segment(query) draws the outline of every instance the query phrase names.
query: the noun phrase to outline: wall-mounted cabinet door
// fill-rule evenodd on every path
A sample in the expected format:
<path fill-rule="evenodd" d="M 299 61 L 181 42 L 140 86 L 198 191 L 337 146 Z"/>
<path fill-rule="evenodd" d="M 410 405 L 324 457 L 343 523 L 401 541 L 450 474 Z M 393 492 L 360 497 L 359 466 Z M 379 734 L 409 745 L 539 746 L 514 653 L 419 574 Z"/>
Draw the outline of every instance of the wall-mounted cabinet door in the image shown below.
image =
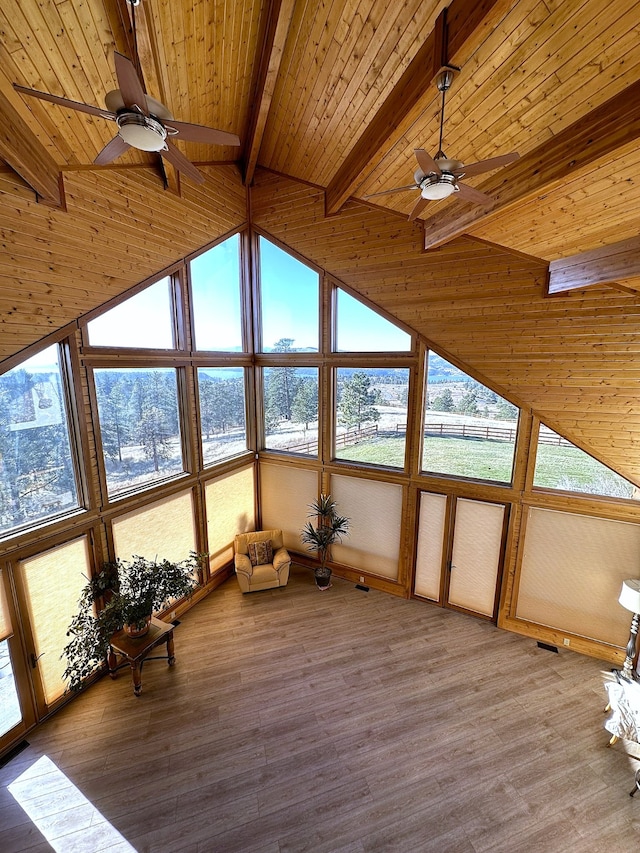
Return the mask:
<path fill-rule="evenodd" d="M 495 618 L 505 539 L 507 509 L 504 504 L 481 501 L 426 492 L 420 492 L 414 594 L 454 608 L 466 610 L 490 618 Z"/>

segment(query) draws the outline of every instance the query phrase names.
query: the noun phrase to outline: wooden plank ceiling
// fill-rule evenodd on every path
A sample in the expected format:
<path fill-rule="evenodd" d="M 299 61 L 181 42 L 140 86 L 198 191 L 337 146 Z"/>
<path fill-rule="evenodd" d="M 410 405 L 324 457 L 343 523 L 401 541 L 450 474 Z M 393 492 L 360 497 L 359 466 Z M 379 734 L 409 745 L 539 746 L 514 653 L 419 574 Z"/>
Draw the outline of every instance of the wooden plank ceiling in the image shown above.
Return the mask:
<path fill-rule="evenodd" d="M 0 9 L 0 358 L 5 358 L 247 218 L 243 185 L 257 180 L 261 224 L 267 227 L 266 192 L 277 194 L 297 180 L 291 224 L 278 220 L 277 235 L 397 315 L 410 319 L 431 340 L 579 439 L 585 414 L 594 404 L 603 438 L 589 436 L 593 451 L 640 482 L 640 461 L 622 436 L 607 445 L 609 427 L 631 417 L 639 377 L 633 364 L 640 269 L 640 75 L 640 29 L 636 0 L 449 0 L 345 0 L 318 4 L 289 0 L 140 0 L 132 27 L 132 8 L 126 0 L 4 0 Z M 164 191 L 158 155 L 131 149 L 109 166 L 94 166 L 94 158 L 117 131 L 112 121 L 17 93 L 14 83 L 102 108 L 105 94 L 116 87 L 114 50 L 134 58 L 136 43 L 146 92 L 166 105 L 177 119 L 239 134 L 240 148 L 176 140 L 177 149 L 201 167 L 207 181 L 201 189 L 166 165 L 168 189 Z M 437 154 L 440 98 L 432 77 L 444 60 L 460 67 L 446 101 L 443 146 L 448 155 L 468 163 L 517 150 L 521 159 L 502 169 L 467 179 L 497 200 L 491 211 L 453 198 L 427 204 L 417 225 L 406 218 L 418 197 L 418 189 L 364 199 L 368 195 L 413 183 L 416 147 Z M 360 259 L 358 234 L 394 222 L 385 255 L 401 252 L 397 268 Z M 512 331 L 502 344 L 468 325 L 475 311 L 497 335 L 508 315 Z M 310 245 L 302 232 L 310 223 L 328 245 Z M 544 299 L 549 262 L 552 266 L 552 299 Z M 551 364 L 561 350 L 564 375 Z M 265 177 L 265 169 L 283 176 L 284 184 Z"/>

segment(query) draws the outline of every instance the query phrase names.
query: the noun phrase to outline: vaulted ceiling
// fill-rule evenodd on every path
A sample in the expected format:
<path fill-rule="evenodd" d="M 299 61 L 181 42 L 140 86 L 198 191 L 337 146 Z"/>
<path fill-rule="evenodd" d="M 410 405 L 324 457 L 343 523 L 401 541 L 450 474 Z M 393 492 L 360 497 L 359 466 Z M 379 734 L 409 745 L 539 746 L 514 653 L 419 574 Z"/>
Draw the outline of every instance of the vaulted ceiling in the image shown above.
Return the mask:
<path fill-rule="evenodd" d="M 0 359 L 8 357 L 198 247 L 253 218 L 247 199 L 253 195 L 260 225 L 428 337 L 639 483 L 640 453 L 634 421 L 640 378 L 636 364 L 640 275 L 640 23 L 636 0 L 450 0 L 400 0 L 327 0 L 141 0 L 135 11 L 135 34 L 128 0 L 3 0 L 0 17 Z M 113 122 L 17 93 L 13 83 L 102 108 L 106 92 L 115 88 L 114 50 L 133 58 L 136 44 L 147 92 L 167 106 L 175 118 L 239 134 L 240 148 L 176 141 L 176 146 L 200 168 L 206 181 L 200 188 L 165 163 L 166 190 L 156 156 L 132 149 L 106 167 L 92 162 L 116 131 Z M 491 210 L 454 197 L 427 205 L 416 223 L 406 221 L 419 190 L 367 196 L 413 183 L 416 147 L 437 153 L 441 99 L 433 78 L 444 62 L 459 67 L 446 101 L 443 146 L 448 155 L 466 163 L 517 151 L 517 162 L 465 181 L 495 198 Z M 584 436 L 584 415 L 595 409 L 598 428 Z M 382 260 L 374 276 L 372 257 Z"/>

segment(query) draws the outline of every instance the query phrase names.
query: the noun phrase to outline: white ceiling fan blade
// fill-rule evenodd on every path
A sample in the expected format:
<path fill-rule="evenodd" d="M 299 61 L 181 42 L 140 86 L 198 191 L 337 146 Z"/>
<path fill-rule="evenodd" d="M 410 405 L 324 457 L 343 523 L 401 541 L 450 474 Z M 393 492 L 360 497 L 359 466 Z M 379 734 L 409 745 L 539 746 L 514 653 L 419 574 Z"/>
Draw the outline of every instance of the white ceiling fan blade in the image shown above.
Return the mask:
<path fill-rule="evenodd" d="M 423 149 L 414 149 L 414 153 L 416 157 L 419 166 L 426 175 L 433 173 L 440 175 L 441 171 L 436 161 Z"/>
<path fill-rule="evenodd" d="M 119 135 L 117 135 L 108 142 L 106 146 L 102 149 L 94 160 L 94 164 L 99 165 L 106 165 L 116 159 L 132 147 Z"/>
<path fill-rule="evenodd" d="M 457 184 L 460 196 L 463 200 L 478 204 L 486 208 L 494 206 L 496 202 L 496 200 L 490 196 L 474 188 L 458 182 Z"/>
<path fill-rule="evenodd" d="M 426 206 L 430 203 L 430 199 L 426 199 L 421 196 L 420 197 L 412 209 L 409 215 L 409 220 L 411 221 L 415 220 Z"/>
<path fill-rule="evenodd" d="M 190 123 L 172 120 L 164 122 L 167 128 L 173 128 L 178 131 L 180 138 L 189 141 L 210 144 L 235 146 L 236 147 L 240 145 L 240 138 L 235 134 L 208 127 Z"/>
<path fill-rule="evenodd" d="M 166 139 L 167 149 L 158 152 L 173 165 L 178 171 L 183 173 L 195 182 L 199 184 L 203 184 L 205 179 L 201 172 L 170 142 Z"/>
<path fill-rule="evenodd" d="M 115 68 L 118 85 L 124 103 L 127 108 L 137 107 L 143 113 L 148 114 L 146 97 L 143 86 L 134 65 L 130 59 L 116 51 L 114 55 Z"/>
<path fill-rule="evenodd" d="M 386 195 L 404 191 L 409 190 L 413 190 L 417 189 L 416 184 L 411 184 L 406 186 L 400 187 L 378 192 L 372 194 L 368 194 L 363 196 L 364 199 L 374 198 L 374 197 Z"/>
<path fill-rule="evenodd" d="M 519 159 L 519 154 L 513 153 L 503 155 L 488 159 L 464 166 L 454 171 L 456 175 L 460 174 L 469 177 L 484 173 L 507 165 Z"/>
<path fill-rule="evenodd" d="M 19 93 L 35 97 L 61 106 L 67 108 L 97 116 L 110 120 L 115 120 L 115 114 L 106 110 L 79 102 L 24 87 L 14 83 L 13 86 Z"/>

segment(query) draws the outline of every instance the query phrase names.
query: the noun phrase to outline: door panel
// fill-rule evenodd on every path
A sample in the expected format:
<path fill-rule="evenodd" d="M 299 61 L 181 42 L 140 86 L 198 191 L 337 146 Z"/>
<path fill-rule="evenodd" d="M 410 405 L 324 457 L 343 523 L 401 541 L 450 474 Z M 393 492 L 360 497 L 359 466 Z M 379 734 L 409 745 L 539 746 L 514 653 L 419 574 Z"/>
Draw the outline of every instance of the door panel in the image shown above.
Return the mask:
<path fill-rule="evenodd" d="M 456 502 L 450 578 L 447 603 L 465 609 L 490 617 L 494 615 L 497 583 L 500 570 L 505 512 L 505 505 L 460 498 Z"/>
<path fill-rule="evenodd" d="M 414 588 L 414 594 L 439 602 L 442 598 L 440 593 L 443 564 L 443 558 L 446 530 L 447 506 L 447 496 L 441 494 L 420 492 L 419 520 L 416 565 Z"/>

